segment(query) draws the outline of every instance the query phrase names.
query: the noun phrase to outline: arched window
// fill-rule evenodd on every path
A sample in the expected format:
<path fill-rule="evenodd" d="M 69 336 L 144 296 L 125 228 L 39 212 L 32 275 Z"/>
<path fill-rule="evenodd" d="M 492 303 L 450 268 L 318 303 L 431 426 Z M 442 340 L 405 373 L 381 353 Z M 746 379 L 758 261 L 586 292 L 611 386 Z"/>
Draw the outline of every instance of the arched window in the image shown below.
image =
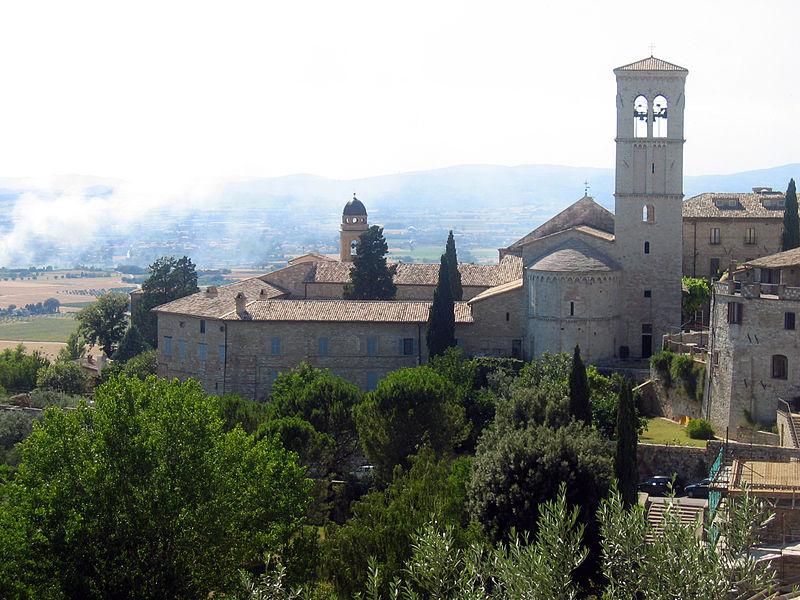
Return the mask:
<path fill-rule="evenodd" d="M 653 223 L 654 221 L 654 205 L 644 205 L 642 211 L 642 222 Z"/>
<path fill-rule="evenodd" d="M 788 361 L 786 356 L 782 355 L 772 355 L 772 378 L 779 379 L 787 379 L 788 369 Z"/>
<path fill-rule="evenodd" d="M 648 137 L 648 101 L 646 97 L 640 94 L 634 101 L 633 115 L 634 119 L 634 138 L 643 138 Z"/>
<path fill-rule="evenodd" d="M 668 129 L 668 121 L 667 100 L 663 95 L 659 95 L 654 99 L 653 106 L 653 137 L 667 137 Z"/>
<path fill-rule="evenodd" d="M 644 244 L 644 252 L 645 254 L 649 254 L 650 252 L 650 243 L 649 241 L 645 241 Z"/>

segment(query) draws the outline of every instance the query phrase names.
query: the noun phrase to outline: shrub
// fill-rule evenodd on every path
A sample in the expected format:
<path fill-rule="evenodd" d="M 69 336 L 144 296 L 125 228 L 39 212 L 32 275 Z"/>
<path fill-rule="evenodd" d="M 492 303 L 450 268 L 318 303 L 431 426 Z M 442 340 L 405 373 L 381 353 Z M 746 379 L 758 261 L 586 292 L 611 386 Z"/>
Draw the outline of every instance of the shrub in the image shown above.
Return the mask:
<path fill-rule="evenodd" d="M 687 431 L 690 438 L 695 439 L 701 439 L 708 440 L 714 438 L 714 431 L 712 426 L 706 419 L 690 419 L 690 420 L 687 426 Z"/>
<path fill-rule="evenodd" d="M 664 350 L 650 357 L 650 366 L 660 377 L 665 388 L 669 389 L 672 385 L 671 364 L 675 354 L 668 350 Z"/>

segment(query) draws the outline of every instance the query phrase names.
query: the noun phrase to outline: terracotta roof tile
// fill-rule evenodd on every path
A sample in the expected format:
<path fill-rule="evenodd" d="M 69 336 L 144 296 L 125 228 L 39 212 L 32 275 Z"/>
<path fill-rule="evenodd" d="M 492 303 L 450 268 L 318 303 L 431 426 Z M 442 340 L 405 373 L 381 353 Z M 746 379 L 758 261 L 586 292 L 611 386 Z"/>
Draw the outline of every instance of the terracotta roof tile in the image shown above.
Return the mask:
<path fill-rule="evenodd" d="M 705 193 L 683 200 L 682 213 L 683 218 L 752 218 L 756 217 L 782 219 L 784 211 L 782 207 L 775 206 L 778 201 L 784 201 L 784 194 L 780 192 L 767 192 L 763 193 Z M 775 208 L 768 208 L 771 204 Z"/>
<path fill-rule="evenodd" d="M 764 268 L 783 268 L 800 266 L 800 248 L 795 248 L 750 261 L 745 263 L 745 266 Z"/>
<path fill-rule="evenodd" d="M 231 311 L 235 303 L 234 297 L 241 291 L 247 297 L 253 299 L 259 298 L 268 299 L 277 298 L 287 295 L 284 291 L 255 277 L 216 288 L 216 293 L 209 293 L 209 289 L 191 295 L 159 306 L 153 309 L 157 312 L 192 315 L 193 316 L 211 318 L 219 318 Z"/>
<path fill-rule="evenodd" d="M 614 71 L 641 71 L 645 70 L 654 71 L 679 71 L 688 72 L 687 69 L 651 56 L 649 57 L 614 69 Z"/>

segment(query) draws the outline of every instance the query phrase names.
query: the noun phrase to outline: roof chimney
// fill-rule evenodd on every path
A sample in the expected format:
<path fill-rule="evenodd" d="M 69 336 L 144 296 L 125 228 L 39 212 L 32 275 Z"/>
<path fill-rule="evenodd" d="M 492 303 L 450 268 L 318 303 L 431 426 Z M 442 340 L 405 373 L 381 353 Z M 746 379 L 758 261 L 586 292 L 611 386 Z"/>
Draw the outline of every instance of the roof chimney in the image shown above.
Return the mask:
<path fill-rule="evenodd" d="M 216 296 L 218 292 L 217 287 L 213 285 L 209 285 L 206 289 L 206 294 L 209 296 Z"/>
<path fill-rule="evenodd" d="M 235 297 L 236 313 L 240 315 L 244 314 L 246 312 L 245 308 L 246 298 L 243 292 L 240 291 Z"/>

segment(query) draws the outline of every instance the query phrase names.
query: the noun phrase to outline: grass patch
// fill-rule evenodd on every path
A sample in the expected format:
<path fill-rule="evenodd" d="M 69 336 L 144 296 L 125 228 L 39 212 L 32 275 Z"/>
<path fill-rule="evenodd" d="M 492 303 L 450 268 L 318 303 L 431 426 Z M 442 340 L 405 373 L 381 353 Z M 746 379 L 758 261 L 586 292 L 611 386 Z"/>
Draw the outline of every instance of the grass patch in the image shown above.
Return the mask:
<path fill-rule="evenodd" d="M 5 340 L 40 342 L 65 342 L 70 334 L 75 330 L 77 325 L 71 314 L 62 316 L 43 316 L 0 324 L 0 339 Z"/>
<path fill-rule="evenodd" d="M 639 441 L 645 443 L 677 445 L 706 447 L 706 440 L 692 439 L 688 436 L 687 428 L 670 420 L 659 417 L 647 419 L 647 430 L 640 436 Z"/>

